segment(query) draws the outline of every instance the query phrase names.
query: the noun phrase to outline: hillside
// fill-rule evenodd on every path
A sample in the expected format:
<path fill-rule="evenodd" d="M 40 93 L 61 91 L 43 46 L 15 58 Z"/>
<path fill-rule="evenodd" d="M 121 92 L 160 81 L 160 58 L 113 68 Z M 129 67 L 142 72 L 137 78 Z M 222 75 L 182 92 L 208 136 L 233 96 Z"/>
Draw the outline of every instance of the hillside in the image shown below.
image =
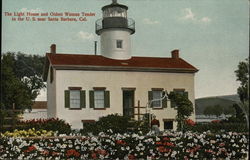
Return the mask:
<path fill-rule="evenodd" d="M 233 104 L 239 102 L 240 102 L 240 100 L 238 96 L 239 95 L 226 95 L 224 96 L 219 96 L 207 97 L 195 99 L 195 103 L 196 115 L 202 115 L 204 110 L 207 106 L 212 106 L 219 105 L 223 107 L 232 107 Z"/>

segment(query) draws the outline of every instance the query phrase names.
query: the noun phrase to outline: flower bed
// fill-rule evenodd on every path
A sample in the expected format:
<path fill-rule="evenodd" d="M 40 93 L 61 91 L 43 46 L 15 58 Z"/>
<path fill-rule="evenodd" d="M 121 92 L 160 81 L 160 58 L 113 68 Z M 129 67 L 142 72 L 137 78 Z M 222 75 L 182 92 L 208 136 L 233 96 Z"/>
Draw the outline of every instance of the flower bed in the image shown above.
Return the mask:
<path fill-rule="evenodd" d="M 0 133 L 1 136 L 10 137 L 35 137 L 39 136 L 43 137 L 47 137 L 56 135 L 56 133 L 52 131 L 42 130 L 35 130 L 35 128 L 31 128 L 33 129 L 25 130 L 19 130 L 15 129 L 13 132 L 6 131 L 4 134 Z"/>
<path fill-rule="evenodd" d="M 97 136 L 60 137 L 50 138 L 26 138 L 4 137 L 0 138 L 0 159 L 42 159 L 46 158 L 57 159 L 137 159 L 201 159 L 205 158 L 209 159 L 216 158 L 225 158 L 234 159 L 245 158 L 248 150 L 248 134 L 226 133 L 219 135 L 215 135 L 207 133 L 200 134 L 189 132 L 184 133 L 180 132 L 169 132 L 162 135 L 164 136 L 152 136 L 150 135 L 144 136 L 136 134 L 128 135 L 130 134 L 117 134 L 109 135 L 102 133 Z"/>

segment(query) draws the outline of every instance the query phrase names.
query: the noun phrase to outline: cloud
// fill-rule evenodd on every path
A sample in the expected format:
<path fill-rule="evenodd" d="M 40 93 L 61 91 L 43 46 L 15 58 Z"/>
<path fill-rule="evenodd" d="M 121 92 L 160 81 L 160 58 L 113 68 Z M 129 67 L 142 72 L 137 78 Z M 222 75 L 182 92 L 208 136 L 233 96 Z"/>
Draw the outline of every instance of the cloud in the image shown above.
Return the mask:
<path fill-rule="evenodd" d="M 93 40 L 94 39 L 94 35 L 95 34 L 86 32 L 82 31 L 79 31 L 77 34 L 77 36 L 83 40 Z"/>
<path fill-rule="evenodd" d="M 159 24 L 159 21 L 148 19 L 150 18 L 144 18 L 143 21 L 145 24 L 154 25 L 155 24 Z"/>
<path fill-rule="evenodd" d="M 196 20 L 195 15 L 192 11 L 191 8 L 185 8 L 184 10 L 185 14 L 182 18 L 186 20 Z"/>
<path fill-rule="evenodd" d="M 202 17 L 200 21 L 207 23 L 208 23 L 212 20 L 208 17 L 203 17 L 203 19 Z"/>
<path fill-rule="evenodd" d="M 43 11 L 43 10 L 39 8 L 33 9 L 22 8 L 20 11 L 23 12 L 27 12 L 38 13 Z"/>
<path fill-rule="evenodd" d="M 208 17 L 203 17 L 201 18 L 194 13 L 191 8 L 186 8 L 181 11 L 185 14 L 180 18 L 181 20 L 190 21 L 203 23 L 207 23 L 211 22 L 211 19 Z"/>

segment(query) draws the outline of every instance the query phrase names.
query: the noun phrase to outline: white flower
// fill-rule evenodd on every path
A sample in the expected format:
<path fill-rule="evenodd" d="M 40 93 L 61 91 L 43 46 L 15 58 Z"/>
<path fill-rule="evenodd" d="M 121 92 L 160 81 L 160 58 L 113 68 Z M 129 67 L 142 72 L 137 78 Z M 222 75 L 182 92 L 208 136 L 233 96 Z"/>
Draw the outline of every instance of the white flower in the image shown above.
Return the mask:
<path fill-rule="evenodd" d="M 66 148 L 67 146 L 68 145 L 64 144 L 60 147 L 62 148 Z"/>
<path fill-rule="evenodd" d="M 141 140 L 145 138 L 144 136 L 139 136 L 140 141 Z"/>
<path fill-rule="evenodd" d="M 194 139 L 194 143 L 198 143 L 198 141 L 195 137 Z"/>
<path fill-rule="evenodd" d="M 178 153 L 175 151 L 173 151 L 171 155 L 171 157 L 176 157 L 174 156 Z"/>
<path fill-rule="evenodd" d="M 233 156 L 237 153 L 234 151 L 232 151 Z"/>
<path fill-rule="evenodd" d="M 156 141 L 160 141 L 160 138 L 158 137 L 156 137 Z"/>
<path fill-rule="evenodd" d="M 140 151 L 140 147 L 136 146 L 136 150 L 139 151 Z"/>
<path fill-rule="evenodd" d="M 71 144 L 69 144 L 68 147 L 71 148 L 74 146 Z"/>

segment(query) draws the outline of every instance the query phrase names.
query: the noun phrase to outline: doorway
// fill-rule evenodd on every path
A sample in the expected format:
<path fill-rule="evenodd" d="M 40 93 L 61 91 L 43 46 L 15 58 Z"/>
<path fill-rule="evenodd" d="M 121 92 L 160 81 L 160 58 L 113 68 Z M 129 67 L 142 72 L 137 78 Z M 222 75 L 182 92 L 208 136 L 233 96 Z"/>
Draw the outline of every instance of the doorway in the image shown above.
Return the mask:
<path fill-rule="evenodd" d="M 132 118 L 134 117 L 134 90 L 123 90 L 123 114 L 124 116 L 128 116 Z"/>

